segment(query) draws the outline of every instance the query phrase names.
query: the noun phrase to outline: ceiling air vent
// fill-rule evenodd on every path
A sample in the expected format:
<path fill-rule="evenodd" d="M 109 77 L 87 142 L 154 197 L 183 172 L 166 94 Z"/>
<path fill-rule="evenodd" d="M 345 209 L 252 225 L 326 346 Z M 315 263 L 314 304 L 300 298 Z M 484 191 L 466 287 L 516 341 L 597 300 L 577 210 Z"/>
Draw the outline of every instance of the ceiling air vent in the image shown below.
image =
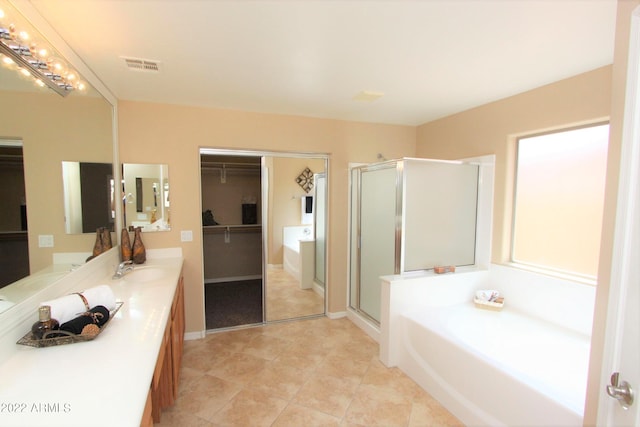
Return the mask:
<path fill-rule="evenodd" d="M 365 90 L 363 90 L 354 96 L 353 99 L 357 101 L 373 102 L 384 96 L 384 92 Z"/>
<path fill-rule="evenodd" d="M 127 66 L 130 70 L 148 72 L 152 72 L 156 73 L 160 71 L 159 68 L 159 61 L 145 59 L 131 58 L 123 58 Z"/>

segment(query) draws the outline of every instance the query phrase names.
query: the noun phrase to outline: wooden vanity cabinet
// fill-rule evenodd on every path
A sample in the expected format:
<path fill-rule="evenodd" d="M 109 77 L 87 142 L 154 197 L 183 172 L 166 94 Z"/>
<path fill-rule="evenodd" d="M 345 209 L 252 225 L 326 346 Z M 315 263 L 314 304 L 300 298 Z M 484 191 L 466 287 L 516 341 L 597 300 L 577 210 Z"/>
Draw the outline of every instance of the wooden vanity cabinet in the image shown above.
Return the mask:
<path fill-rule="evenodd" d="M 141 426 L 148 426 L 160 422 L 161 411 L 174 403 L 177 396 L 181 361 L 182 357 L 185 326 L 184 309 L 184 281 L 182 275 L 178 283 L 171 308 L 171 312 L 166 326 L 162 344 L 159 352 L 150 389 L 150 404 L 151 408 L 149 417 L 146 407 Z"/>
<path fill-rule="evenodd" d="M 185 323 L 184 290 L 183 277 L 181 277 L 178 285 L 172 306 L 171 323 L 171 334 L 172 344 L 171 342 L 172 353 L 173 395 L 174 401 L 178 395 L 179 377 L 184 345 Z"/>
<path fill-rule="evenodd" d="M 153 427 L 152 404 L 151 390 L 150 388 L 147 398 L 143 414 L 141 423 L 141 427 Z"/>

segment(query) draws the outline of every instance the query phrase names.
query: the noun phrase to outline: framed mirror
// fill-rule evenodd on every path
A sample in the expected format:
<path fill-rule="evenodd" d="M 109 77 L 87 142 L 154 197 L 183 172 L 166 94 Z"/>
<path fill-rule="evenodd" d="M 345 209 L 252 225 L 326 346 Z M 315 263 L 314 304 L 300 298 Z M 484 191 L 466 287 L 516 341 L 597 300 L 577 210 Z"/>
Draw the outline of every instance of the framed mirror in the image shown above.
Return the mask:
<path fill-rule="evenodd" d="M 170 198 L 168 164 L 123 164 L 122 168 L 123 196 L 123 224 L 130 230 L 141 227 L 143 232 L 169 231 L 171 229 L 170 222 Z"/>
<path fill-rule="evenodd" d="M 24 190 L 22 195 L 16 195 L 2 204 L 0 216 L 11 211 L 11 226 L 0 229 L 0 254 L 12 253 L 24 261 L 25 267 L 20 274 L 1 279 L 8 270 L 4 264 L 0 265 L 0 299 L 11 300 L 4 306 L 18 304 L 32 293 L 60 278 L 76 264 L 83 262 L 92 250 L 96 231 L 69 235 L 65 229 L 65 206 L 62 161 L 114 164 L 113 107 L 115 100 L 102 85 L 99 92 L 86 78 L 101 85 L 86 68 L 75 69 L 76 77 L 84 82 L 84 90 L 77 89 L 63 96 L 48 88 L 38 85 L 32 76 L 25 76 L 4 54 L 0 57 L 0 146 L 19 145 L 21 149 L 22 175 Z M 0 0 L 0 8 L 4 13 L 0 23 L 1 28 L 14 24 L 17 30 L 28 32 L 33 43 L 70 65 L 72 60 L 82 68 L 82 63 L 73 52 L 61 43 L 57 49 L 31 22 L 40 22 L 23 16 L 5 0 Z M 19 254 L 10 247 L 18 237 L 21 241 Z M 6 170 L 4 161 L 0 166 L 0 173 Z M 52 33 L 51 29 L 43 25 L 44 32 Z M 0 264 L 9 258 L 0 256 Z M 22 215 L 24 220 L 16 221 Z M 37 280 L 31 277 L 37 273 Z"/>

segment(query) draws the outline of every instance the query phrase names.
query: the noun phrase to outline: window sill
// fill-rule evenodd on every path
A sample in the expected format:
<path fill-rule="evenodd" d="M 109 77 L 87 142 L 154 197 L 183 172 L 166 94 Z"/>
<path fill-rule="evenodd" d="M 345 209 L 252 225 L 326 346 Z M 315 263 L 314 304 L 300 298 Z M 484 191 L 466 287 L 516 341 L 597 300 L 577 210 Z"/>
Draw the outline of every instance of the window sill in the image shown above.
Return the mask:
<path fill-rule="evenodd" d="M 597 278 L 590 277 L 583 275 L 575 274 L 528 264 L 515 262 L 504 262 L 502 265 L 531 272 L 545 275 L 564 280 L 572 281 L 578 283 L 590 286 L 597 286 Z"/>

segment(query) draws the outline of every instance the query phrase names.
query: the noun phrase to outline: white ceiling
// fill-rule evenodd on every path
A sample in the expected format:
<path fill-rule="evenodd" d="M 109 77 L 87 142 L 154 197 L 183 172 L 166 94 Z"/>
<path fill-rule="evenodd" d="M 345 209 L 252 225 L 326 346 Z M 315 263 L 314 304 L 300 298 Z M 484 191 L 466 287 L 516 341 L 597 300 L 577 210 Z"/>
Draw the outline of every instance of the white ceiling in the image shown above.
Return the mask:
<path fill-rule="evenodd" d="M 371 122 L 417 125 L 612 63 L 616 0 L 524 0 L 304 1 L 124 0 L 30 0 L 39 11 L 119 99 L 202 106 Z M 160 61 L 160 72 L 156 74 L 128 70 L 122 56 Z M 384 93 L 384 97 L 372 102 L 357 101 L 352 98 L 364 90 Z"/>

